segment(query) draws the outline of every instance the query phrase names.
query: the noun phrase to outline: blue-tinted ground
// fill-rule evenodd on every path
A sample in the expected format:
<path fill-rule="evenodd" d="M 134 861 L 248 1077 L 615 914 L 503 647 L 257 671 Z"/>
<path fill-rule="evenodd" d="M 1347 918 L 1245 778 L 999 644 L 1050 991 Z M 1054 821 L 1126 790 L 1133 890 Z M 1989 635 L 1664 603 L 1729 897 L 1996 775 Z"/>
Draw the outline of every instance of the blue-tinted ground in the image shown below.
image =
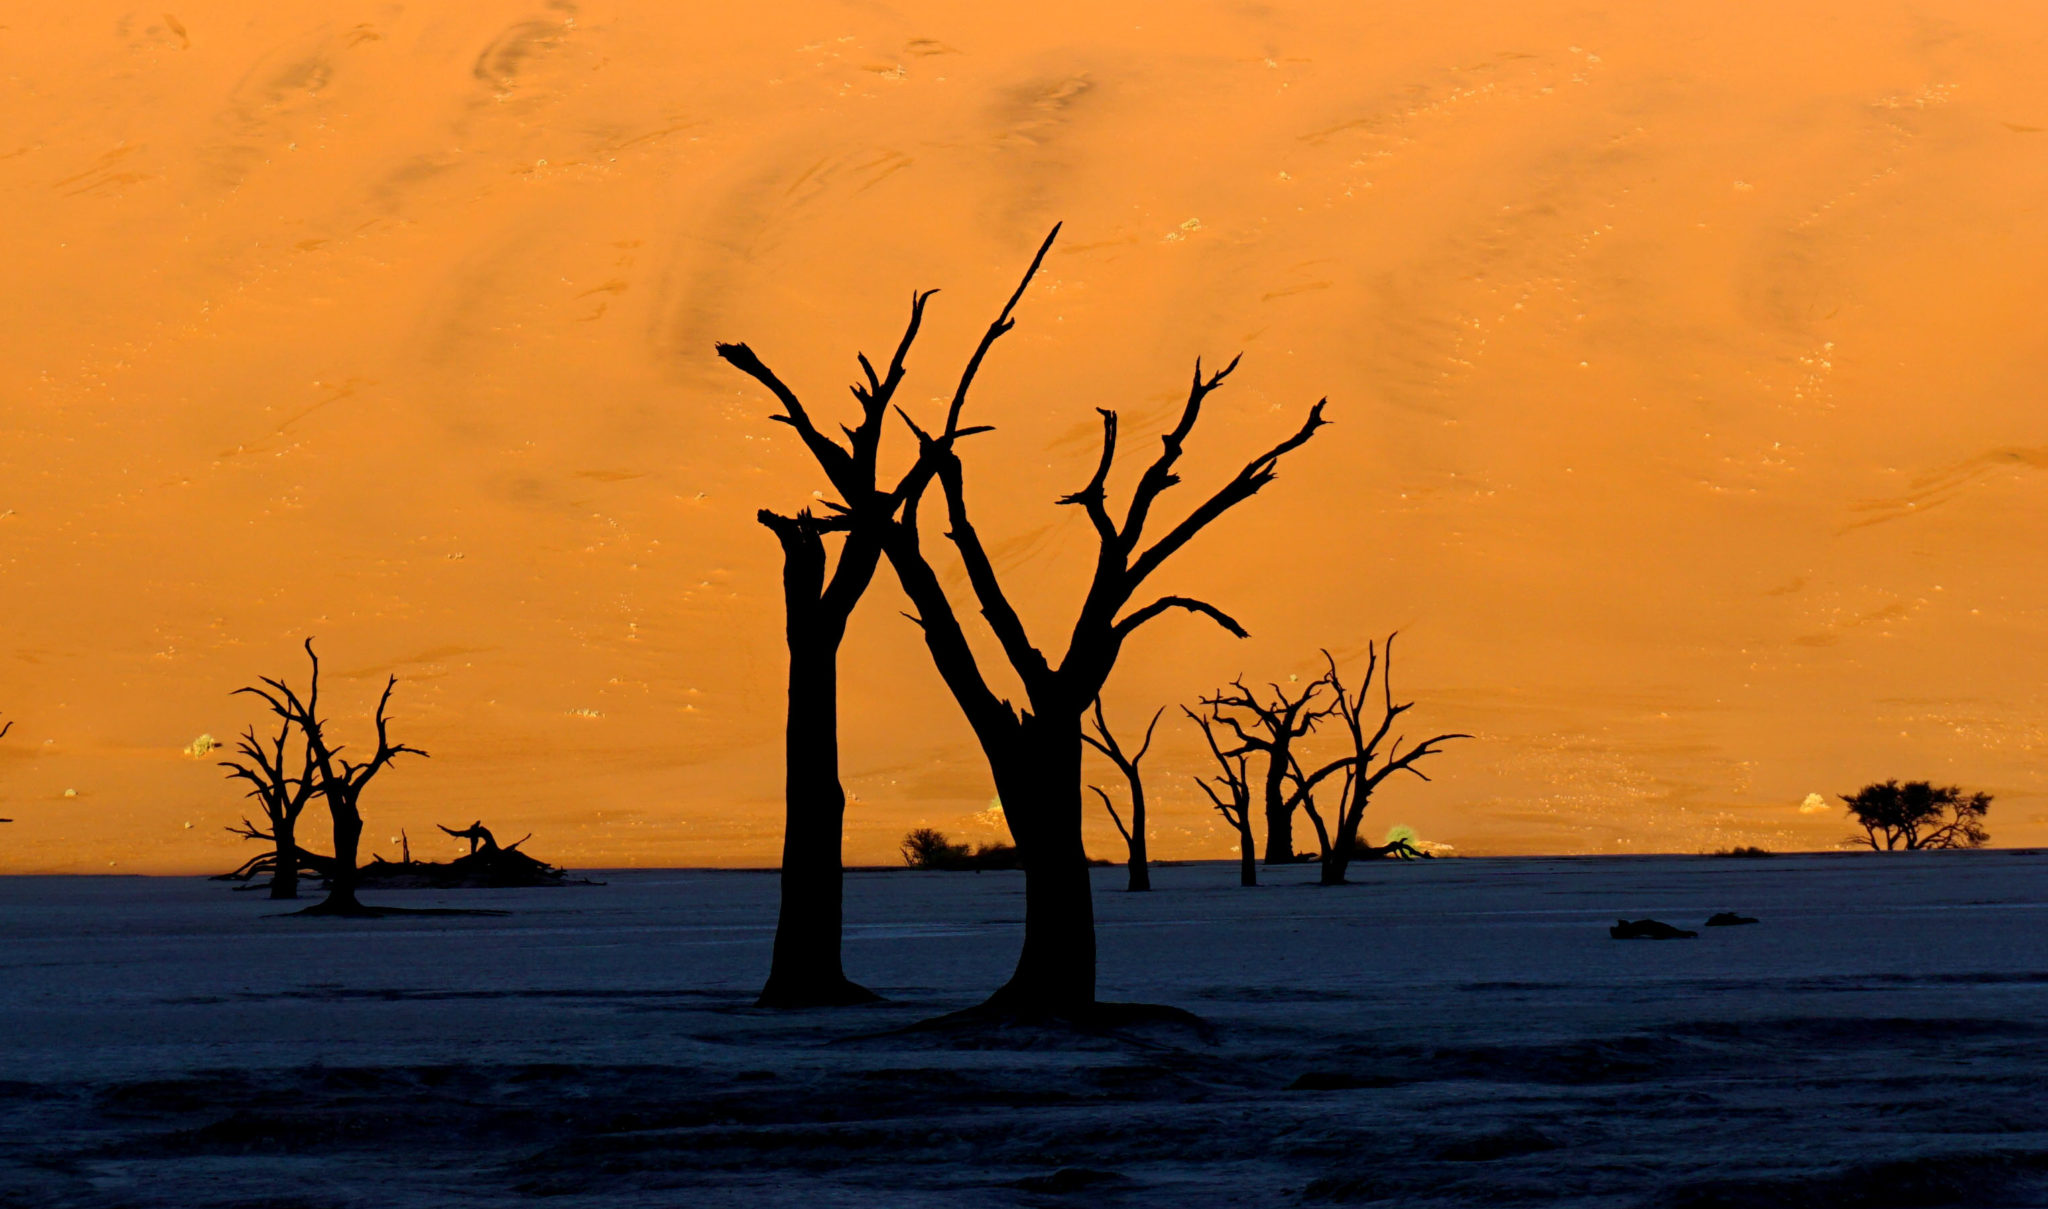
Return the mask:
<path fill-rule="evenodd" d="M 1200 1014 L 1209 1031 L 1160 1024 L 1093 1038 L 1031 1030 L 889 1031 L 971 1003 L 1002 980 L 1015 953 L 1022 886 L 1017 874 L 862 874 L 849 877 L 847 968 L 890 1002 L 839 1012 L 767 1013 L 750 1007 L 772 932 L 771 874 L 616 872 L 605 887 L 384 895 L 394 905 L 496 907 L 513 914 L 349 921 L 281 919 L 270 902 L 198 879 L 0 879 L 0 1204 L 32 1206 L 604 1206 L 1514 1204 L 1746 1206 L 2048 1205 L 2048 856 L 1989 852 L 1731 859 L 1453 860 L 1362 868 L 1355 887 L 1317 890 L 1306 867 L 1242 891 L 1233 864 L 1160 869 L 1151 895 L 1122 894 L 1120 869 L 1097 871 L 1103 997 L 1172 1003 Z M 1605 927 L 1622 915 L 1695 926 L 1722 909 L 1763 918 L 1681 942 L 1615 942 Z"/>

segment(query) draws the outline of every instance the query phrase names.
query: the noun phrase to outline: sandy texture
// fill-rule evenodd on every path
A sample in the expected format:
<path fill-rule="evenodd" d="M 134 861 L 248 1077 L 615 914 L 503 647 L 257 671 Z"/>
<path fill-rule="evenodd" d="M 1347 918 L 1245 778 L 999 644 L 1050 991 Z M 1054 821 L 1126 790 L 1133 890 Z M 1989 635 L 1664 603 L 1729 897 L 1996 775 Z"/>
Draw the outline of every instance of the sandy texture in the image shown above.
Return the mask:
<path fill-rule="evenodd" d="M 2048 1191 L 2048 1109 L 2041 1100 L 2048 857 L 1989 853 L 1944 856 L 1443 861 L 1364 869 L 1356 887 L 1237 889 L 1229 864 L 1161 869 L 1155 893 L 1124 895 L 1097 881 L 1105 995 L 1168 1002 L 1200 1013 L 1208 1031 L 1162 1025 L 1085 1038 L 1033 1030 L 893 1031 L 976 1000 L 1013 960 L 1021 884 L 1014 873 L 857 875 L 850 880 L 848 972 L 890 996 L 887 1004 L 838 1012 L 767 1014 L 748 1006 L 766 963 L 773 880 L 753 873 L 626 872 L 602 888 L 384 896 L 416 905 L 488 903 L 515 915 L 352 922 L 272 919 L 270 905 L 196 880 L 0 879 L 0 1203 L 42 1206 L 876 1205 L 1290 1205 L 1326 1203 L 1762 1206 L 2039 1204 Z M 1691 927 L 1728 908 L 1762 919 L 1681 942 L 1613 942 L 1612 920 L 1650 916 Z"/>
<path fill-rule="evenodd" d="M 2048 192 L 2048 19 L 2037 4 L 1627 4 L 1502 0 L 1409 4 L 753 5 L 487 0 L 448 5 L 195 0 L 165 12 L 90 1 L 13 7 L 0 27 L 7 115 L 0 137 L 0 634 L 0 710 L 22 722 L 0 749 L 1 867 L 17 871 L 232 867 L 231 794 L 184 746 L 254 717 L 225 694 L 259 673 L 293 672 L 302 635 L 324 641 L 337 709 L 359 710 L 390 669 L 405 735 L 437 758 L 378 787 L 369 840 L 481 816 L 574 864 L 769 862 L 776 849 L 780 665 L 775 548 L 753 511 L 801 506 L 821 484 L 750 385 L 710 355 L 714 339 L 747 339 L 822 407 L 844 403 L 856 348 L 886 349 L 915 286 L 942 286 L 906 399 L 928 407 L 1053 220 L 1068 229 L 986 377 L 971 418 L 1001 426 L 968 455 L 983 526 L 1042 643 L 1056 645 L 1085 567 L 1086 520 L 1050 502 L 1087 478 L 1098 404 L 1122 408 L 1133 450 L 1148 449 L 1196 355 L 1247 357 L 1189 456 L 1190 484 L 1273 439 L 1327 393 L 1335 426 L 1161 580 L 1229 607 L 1253 640 L 1177 618 L 1131 650 L 1111 687 L 1114 716 L 1137 720 L 1240 672 L 1279 678 L 1401 626 L 1419 725 L 1482 733 L 1386 810 L 1465 852 L 1826 845 L 1843 829 L 1799 802 L 1887 776 L 1953 778 L 1996 793 L 2000 842 L 2045 842 L 2043 584 Z M 846 687 L 853 860 L 882 860 L 919 820 L 989 840 L 987 777 L 886 582 L 855 623 Z M 1229 835 L 1180 781 L 1156 794 L 1160 855 L 1223 855 Z M 1193 736 L 1171 729 L 1154 767 L 1192 769 Z"/>

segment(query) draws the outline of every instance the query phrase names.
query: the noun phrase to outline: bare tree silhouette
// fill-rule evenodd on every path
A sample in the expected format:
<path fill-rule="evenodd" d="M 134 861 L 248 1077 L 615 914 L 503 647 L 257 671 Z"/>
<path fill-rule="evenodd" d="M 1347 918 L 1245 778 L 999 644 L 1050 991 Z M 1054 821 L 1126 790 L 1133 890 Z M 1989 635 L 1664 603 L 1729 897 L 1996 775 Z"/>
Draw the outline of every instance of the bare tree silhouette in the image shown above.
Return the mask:
<path fill-rule="evenodd" d="M 228 826 L 228 832 L 271 844 L 273 851 L 250 861 L 228 876 L 237 880 L 268 871 L 271 877 L 269 897 L 273 899 L 297 899 L 300 870 L 308 864 L 296 843 L 296 827 L 300 816 L 317 791 L 317 767 L 312 746 L 300 738 L 297 776 L 292 773 L 287 751 L 297 725 L 288 717 L 281 720 L 277 736 L 267 743 L 259 739 L 253 723 L 239 740 L 238 749 L 247 761 L 223 760 L 218 765 L 229 770 L 228 778 L 248 781 L 253 787 L 246 796 L 255 799 L 269 826 L 267 832 L 244 816 L 240 826 Z"/>
<path fill-rule="evenodd" d="M 843 970 L 843 830 L 846 799 L 838 767 L 838 654 L 849 618 L 878 568 L 887 531 L 912 478 L 930 474 L 918 466 L 890 491 L 878 487 L 878 460 L 884 426 L 932 290 L 912 294 L 909 320 L 885 373 L 878 374 L 866 355 L 856 354 L 866 381 L 851 388 L 862 412 L 858 425 L 843 428 L 845 445 L 822 432 L 796 394 L 745 343 L 717 344 L 718 355 L 768 389 L 784 410 L 772 419 L 793 427 L 842 500 L 825 504 L 831 515 L 819 517 L 806 509 L 791 517 L 763 509 L 756 518 L 776 535 L 784 554 L 783 587 L 789 660 L 785 741 L 785 826 L 778 919 L 769 975 L 758 1002 L 769 1007 L 833 1006 L 875 1001 L 880 996 L 848 979 Z M 824 538 L 841 535 L 837 564 L 832 566 Z M 1049 236 L 1032 271 L 1052 242 Z"/>
<path fill-rule="evenodd" d="M 1109 795 L 1097 785 L 1088 787 L 1099 796 L 1127 846 L 1128 891 L 1147 891 L 1151 890 L 1146 833 L 1146 802 L 1139 764 L 1150 748 L 1156 727 L 1164 707 L 1155 712 L 1146 730 L 1143 742 L 1135 753 L 1126 754 L 1107 726 L 1099 695 L 1094 702 L 1092 720 L 1095 732 L 1092 736 L 1084 728 L 1081 739 L 1109 759 L 1125 777 L 1129 789 L 1131 821 L 1128 828 L 1118 813 Z"/>
<path fill-rule="evenodd" d="M 1322 679 L 1334 690 L 1334 708 L 1351 740 L 1351 751 L 1307 774 L 1297 759 L 1290 758 L 1291 799 L 1299 802 L 1315 826 L 1320 848 L 1320 885 L 1343 885 L 1350 861 L 1357 855 L 1387 855 L 1410 846 L 1399 839 L 1381 849 L 1359 841 L 1359 829 L 1374 792 L 1393 774 L 1404 771 L 1426 781 L 1430 779 L 1415 766 L 1421 760 L 1440 751 L 1439 744 L 1472 736 L 1452 733 L 1435 735 L 1401 752 L 1405 737 L 1396 735 L 1384 754 L 1381 750 L 1398 718 L 1413 707 L 1414 702 L 1394 703 L 1391 685 L 1394 634 L 1385 645 L 1385 664 L 1382 668 L 1379 651 L 1369 642 L 1367 666 L 1354 696 L 1347 691 L 1337 663 L 1327 650 L 1322 652 L 1329 669 Z M 1315 790 L 1322 781 L 1340 773 L 1343 779 L 1332 830 L 1315 804 Z M 1377 721 L 1368 725 L 1366 700 L 1377 673 L 1383 702 Z"/>
<path fill-rule="evenodd" d="M 1191 598 L 1167 595 L 1120 617 L 1130 598 L 1163 563 L 1197 533 L 1271 482 L 1279 459 L 1308 440 L 1324 422 L 1319 401 L 1297 432 L 1253 460 L 1150 546 L 1143 544 L 1146 522 L 1159 495 L 1180 481 L 1173 469 L 1206 399 L 1238 364 L 1205 376 L 1198 367 L 1179 421 L 1162 439 L 1163 449 L 1142 474 L 1121 523 L 1109 514 L 1105 489 L 1115 456 L 1117 414 L 1103 409 L 1104 441 L 1099 465 L 1087 485 L 1059 501 L 1084 508 L 1100 542 L 1096 568 L 1063 658 L 1055 665 L 1031 642 L 968 515 L 957 440 L 982 428 L 962 429 L 960 421 L 972 383 L 994 342 L 1015 326 L 1011 315 L 1060 230 L 1055 225 L 1010 298 L 968 359 L 938 434 L 927 432 L 897 408 L 919 440 L 919 459 L 893 492 L 880 493 L 852 474 L 834 482 L 850 498 L 840 515 L 896 516 L 885 535 L 884 550 L 913 606 L 934 664 L 966 715 L 988 759 L 1026 874 L 1025 940 L 1012 978 L 983 1005 L 983 1012 L 1077 1018 L 1096 1011 L 1092 902 L 1082 842 L 1081 717 L 1106 680 L 1126 639 L 1148 622 L 1175 608 L 1205 615 L 1240 637 L 1244 628 L 1212 604 Z M 1024 685 L 1029 707 L 1021 710 L 999 696 L 985 681 L 956 613 L 920 544 L 919 505 L 935 479 L 946 501 L 949 530 L 981 612 Z M 726 358 L 755 377 L 782 402 L 789 419 L 830 478 L 855 456 L 814 427 L 793 393 L 749 353 Z"/>
<path fill-rule="evenodd" d="M 1936 786 L 1926 781 L 1900 782 L 1890 780 L 1868 785 L 1853 795 L 1841 795 L 1854 821 L 1864 829 L 1864 836 L 1851 836 L 1851 842 L 1862 843 L 1874 850 L 1976 848 L 1990 839 L 1981 822 L 1994 799 L 1987 793 L 1967 793 L 1958 786 Z"/>
<path fill-rule="evenodd" d="M 411 754 L 426 757 L 428 752 L 389 740 L 387 709 L 398 678 L 390 676 L 373 715 L 378 745 L 370 760 L 358 763 L 340 757 L 342 748 L 330 744 L 318 715 L 319 661 L 310 638 L 303 643 L 312 665 L 308 691 L 303 700 L 283 679 L 262 677 L 260 685 L 235 690 L 262 698 L 287 728 L 296 727 L 307 745 L 318 777 L 318 786 L 332 819 L 335 850 L 326 899 L 300 914 L 369 916 L 379 913 L 357 901 L 358 854 L 363 823 L 359 799 L 371 780 L 398 755 Z"/>
<path fill-rule="evenodd" d="M 1169 594 L 1124 614 L 1130 598 L 1163 563 L 1202 530 L 1273 480 L 1279 458 L 1306 442 L 1324 422 L 1319 401 L 1296 432 L 1257 456 L 1153 543 L 1145 544 L 1145 528 L 1159 495 L 1180 481 L 1174 468 L 1207 400 L 1239 363 L 1204 376 L 1198 364 L 1180 419 L 1162 438 L 1162 450 L 1140 475 L 1121 521 L 1110 515 L 1106 489 L 1116 450 L 1118 414 L 1102 408 L 1103 452 L 1089 483 L 1058 502 L 1083 507 L 1097 533 L 1097 563 L 1063 655 L 1056 664 L 1032 643 L 968 514 L 962 467 L 952 440 L 967 387 L 989 345 L 1014 325 L 1007 306 L 971 359 L 940 437 L 919 430 L 920 465 L 931 467 L 946 499 L 949 532 L 980 610 L 1025 691 L 1028 706 L 1017 708 L 988 686 L 948 597 L 920 545 L 919 510 L 924 483 L 908 494 L 886 550 L 913 605 L 934 663 L 966 715 L 987 758 L 1026 872 L 1026 916 L 1023 949 L 1012 978 L 983 1005 L 983 1012 L 1080 1018 L 1096 1014 L 1092 900 L 1082 844 L 1081 717 L 1104 685 L 1125 642 L 1143 625 L 1175 609 L 1204 615 L 1238 637 L 1244 628 L 1212 603 Z"/>
<path fill-rule="evenodd" d="M 13 720 L 8 720 L 4 724 L 0 724 L 0 737 L 4 737 L 11 729 L 13 724 Z M 14 820 L 10 818 L 0 818 L 0 823 L 10 823 Z"/>
<path fill-rule="evenodd" d="M 1257 856 L 1251 821 L 1252 795 L 1248 766 L 1249 756 L 1241 750 L 1225 751 L 1214 732 L 1218 723 L 1214 716 L 1205 717 L 1183 706 L 1183 712 L 1201 728 L 1209 749 L 1221 770 L 1213 781 L 1197 776 L 1194 780 L 1222 816 L 1234 826 L 1239 837 L 1240 873 L 1241 886 L 1257 886 Z"/>
<path fill-rule="evenodd" d="M 1232 754 L 1260 753 L 1265 759 L 1262 802 L 1267 826 L 1264 862 L 1269 865 L 1294 863 L 1299 860 L 1292 845 L 1292 819 L 1300 800 L 1288 787 L 1294 742 L 1307 737 L 1335 706 L 1316 707 L 1316 697 L 1328 684 L 1325 676 L 1302 685 L 1295 694 L 1276 683 L 1269 684 L 1273 699 L 1264 701 L 1240 679 L 1202 703 L 1210 708 L 1212 718 L 1233 733 L 1238 743 Z M 1243 722 L 1235 714 L 1249 715 Z"/>

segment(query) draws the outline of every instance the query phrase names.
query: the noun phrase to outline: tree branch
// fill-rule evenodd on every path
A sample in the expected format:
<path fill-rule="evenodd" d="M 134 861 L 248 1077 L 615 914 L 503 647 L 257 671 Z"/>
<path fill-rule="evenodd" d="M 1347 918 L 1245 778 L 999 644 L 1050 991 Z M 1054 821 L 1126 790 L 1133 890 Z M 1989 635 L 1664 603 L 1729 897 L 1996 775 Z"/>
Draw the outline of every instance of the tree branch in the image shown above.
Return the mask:
<path fill-rule="evenodd" d="M 1099 787 L 1090 784 L 1088 788 L 1096 794 L 1102 801 L 1122 837 L 1128 845 L 1131 841 L 1131 833 L 1122 820 L 1106 792 Z"/>
<path fill-rule="evenodd" d="M 1321 416 L 1327 401 L 1323 400 L 1314 405 L 1302 427 L 1293 435 L 1246 464 L 1232 479 L 1135 560 L 1128 576 L 1133 589 L 1197 533 L 1235 506 L 1254 495 L 1275 477 L 1278 459 L 1310 439 L 1318 429 L 1328 423 Z M 1134 550 L 1141 532 L 1127 524 L 1124 538 Z"/>
<path fill-rule="evenodd" d="M 1168 596 L 1155 601 L 1115 624 L 1114 631 L 1119 643 L 1145 623 L 1174 608 L 1178 608 L 1208 616 L 1228 632 L 1239 638 L 1249 637 L 1248 633 L 1237 621 L 1214 606 L 1198 599 L 1179 596 Z"/>
<path fill-rule="evenodd" d="M 1059 498 L 1060 505 L 1081 505 L 1096 529 L 1104 552 L 1115 552 L 1119 569 L 1123 553 L 1119 533 L 1106 505 L 1106 482 L 1114 460 L 1118 428 L 1118 414 L 1111 410 L 1098 408 L 1103 424 L 1102 450 L 1096 470 L 1086 485 L 1079 491 Z"/>
<path fill-rule="evenodd" d="M 945 432 L 950 436 L 957 431 L 968 391 L 985 357 L 996 340 L 1014 327 L 1012 313 L 1060 232 L 1063 223 L 1056 223 L 1043 241 L 1015 290 L 981 339 L 963 372 L 948 410 Z"/>
<path fill-rule="evenodd" d="M 1184 442 L 1198 419 L 1202 403 L 1237 368 L 1242 356 L 1241 352 L 1221 370 L 1204 379 L 1200 358 L 1196 359 L 1189 395 L 1176 426 L 1162 437 L 1162 451 L 1142 475 L 1133 493 L 1119 541 L 1121 553 L 1127 557 L 1139 541 L 1152 504 L 1160 494 L 1181 480 L 1171 471 L 1183 452 Z"/>
<path fill-rule="evenodd" d="M 794 428 L 835 487 L 843 494 L 853 497 L 860 496 L 856 456 L 819 431 L 795 393 L 744 343 L 717 343 L 715 348 L 718 355 L 769 390 L 785 408 L 785 414 L 770 418 Z"/>
<path fill-rule="evenodd" d="M 988 555 L 967 514 L 962 472 L 958 457 L 947 451 L 938 462 L 938 475 L 948 503 L 950 526 L 948 536 L 959 552 L 982 613 L 1014 669 L 1034 696 L 1044 691 L 1050 670 L 1046 658 L 1030 641 L 1018 614 L 1007 598 Z"/>

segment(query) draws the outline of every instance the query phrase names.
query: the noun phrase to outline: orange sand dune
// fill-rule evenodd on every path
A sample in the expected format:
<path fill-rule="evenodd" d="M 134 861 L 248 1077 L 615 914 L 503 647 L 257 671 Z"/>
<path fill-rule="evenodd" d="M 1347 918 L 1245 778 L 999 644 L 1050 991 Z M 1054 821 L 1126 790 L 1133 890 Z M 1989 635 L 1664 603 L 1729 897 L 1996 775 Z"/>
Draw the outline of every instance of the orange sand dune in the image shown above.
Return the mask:
<path fill-rule="evenodd" d="M 1087 521 L 1051 501 L 1087 478 L 1097 404 L 1122 408 L 1134 458 L 1149 449 L 1197 355 L 1246 359 L 1199 435 L 1182 501 L 1327 394 L 1335 425 L 1161 579 L 1234 611 L 1253 639 L 1173 618 L 1129 651 L 1109 703 L 1126 727 L 1239 673 L 1282 679 L 1398 626 L 1417 726 L 1479 732 L 1373 810 L 1467 853 L 1828 845 L 1846 831 L 1840 813 L 1800 804 L 1884 776 L 1936 776 L 1993 791 L 1999 843 L 2048 844 L 2048 564 L 2048 226 L 2048 12 L 2027 3 L 1612 5 L 1515 0 L 1255 6 L 524 3 L 429 5 L 176 0 L 173 13 L 86 3 L 14 7 L 0 21 L 6 100 L 0 130 L 0 624 L 8 639 L 0 713 L 20 721 L 0 746 L 0 869 L 188 871 L 233 865 L 236 792 L 185 745 L 256 720 L 237 684 L 301 668 L 298 639 L 318 636 L 346 734 L 395 670 L 400 735 L 434 755 L 389 773 L 369 800 L 374 841 L 480 817 L 573 865 L 771 862 L 779 840 L 779 561 L 754 509 L 800 507 L 821 484 L 757 389 L 712 357 L 714 339 L 746 339 L 822 409 L 846 405 L 855 349 L 887 350 L 915 287 L 943 287 L 912 367 L 914 403 L 940 395 L 1050 223 L 1068 226 L 975 398 L 971 491 L 1042 642 L 1057 642 L 1086 566 Z M 849 644 L 845 697 L 852 860 L 884 860 L 913 823 L 994 838 L 986 773 L 884 575 Z M 1185 783 L 1198 752 L 1178 725 L 1152 756 L 1158 856 L 1227 856 L 1229 836 Z"/>

